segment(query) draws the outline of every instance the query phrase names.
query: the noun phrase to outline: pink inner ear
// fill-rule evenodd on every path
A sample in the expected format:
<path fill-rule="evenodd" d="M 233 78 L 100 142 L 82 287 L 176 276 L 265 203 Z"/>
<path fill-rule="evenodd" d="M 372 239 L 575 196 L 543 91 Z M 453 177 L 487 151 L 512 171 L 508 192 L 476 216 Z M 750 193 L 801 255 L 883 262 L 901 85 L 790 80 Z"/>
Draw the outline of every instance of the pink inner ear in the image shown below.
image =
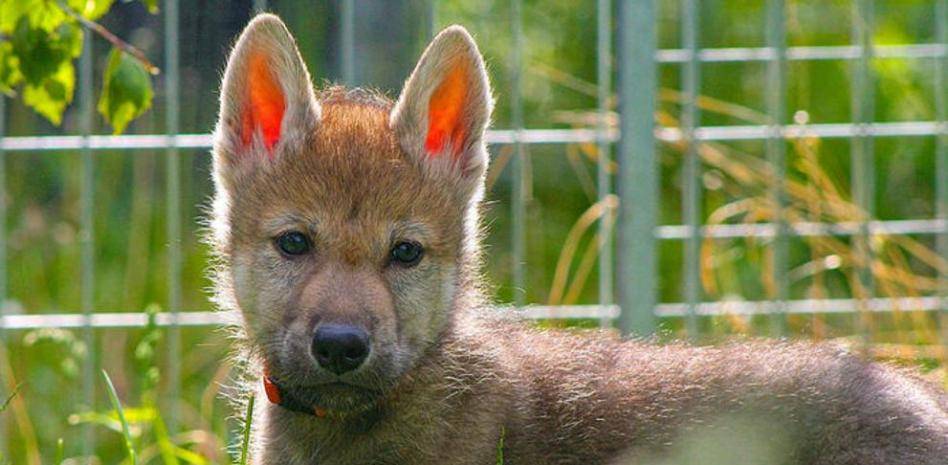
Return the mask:
<path fill-rule="evenodd" d="M 467 132 L 463 119 L 463 112 L 466 102 L 466 96 L 469 85 L 468 80 L 468 63 L 462 60 L 458 60 L 439 86 L 433 93 L 429 101 L 428 116 L 428 131 L 425 143 L 425 149 L 429 156 L 435 157 L 444 153 L 445 146 L 450 142 L 453 156 L 458 156 L 463 147 Z"/>
<path fill-rule="evenodd" d="M 241 136 L 244 143 L 249 145 L 257 128 L 261 131 L 266 148 L 270 151 L 280 138 L 282 121 L 285 110 L 285 100 L 282 89 L 271 71 L 265 54 L 254 50 L 250 55 L 248 62 L 248 103 L 245 107 L 242 117 L 242 127 Z"/>

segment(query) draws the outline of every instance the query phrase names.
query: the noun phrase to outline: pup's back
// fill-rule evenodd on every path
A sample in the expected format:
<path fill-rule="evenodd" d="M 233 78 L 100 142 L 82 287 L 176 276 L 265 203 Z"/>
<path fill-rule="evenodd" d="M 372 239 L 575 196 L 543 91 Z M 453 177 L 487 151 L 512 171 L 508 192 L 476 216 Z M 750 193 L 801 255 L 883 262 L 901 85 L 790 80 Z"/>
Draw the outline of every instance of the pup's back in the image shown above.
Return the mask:
<path fill-rule="evenodd" d="M 502 350 L 499 360 L 512 360 L 508 373 L 516 373 L 510 384 L 517 410 L 504 441 L 509 456 L 522 458 L 508 463 L 598 463 L 616 456 L 615 463 L 693 463 L 716 464 L 744 463 L 867 464 L 948 464 L 948 396 L 940 388 L 896 369 L 869 362 L 835 347 L 805 343 L 745 342 L 716 347 L 695 347 L 682 344 L 662 345 L 613 338 L 534 330 L 511 322 L 488 322 L 469 326 L 486 351 Z"/>

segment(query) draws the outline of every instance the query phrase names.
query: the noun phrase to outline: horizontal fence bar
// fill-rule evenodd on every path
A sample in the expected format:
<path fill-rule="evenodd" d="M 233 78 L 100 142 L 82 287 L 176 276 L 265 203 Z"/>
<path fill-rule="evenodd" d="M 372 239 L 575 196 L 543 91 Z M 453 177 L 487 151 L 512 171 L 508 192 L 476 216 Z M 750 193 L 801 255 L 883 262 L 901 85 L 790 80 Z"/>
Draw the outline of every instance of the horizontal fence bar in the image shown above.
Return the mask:
<path fill-rule="evenodd" d="M 132 150 L 176 148 L 181 149 L 209 149 L 213 140 L 211 134 L 183 134 L 176 136 L 154 135 L 90 135 L 87 142 L 83 136 L 29 136 L 7 137 L 0 139 L 0 149 L 7 151 L 36 151 L 79 150 L 88 142 L 88 147 L 94 150 Z M 776 128 L 780 136 L 789 139 L 812 137 L 825 138 L 847 138 L 863 135 L 877 137 L 910 137 L 948 135 L 948 124 L 931 121 L 908 121 L 864 124 L 836 123 L 780 126 Z M 526 129 L 521 132 L 510 130 L 492 130 L 487 132 L 487 143 L 497 145 L 505 145 L 520 142 L 524 144 L 550 144 L 593 143 L 603 141 L 614 142 L 619 138 L 616 130 L 602 131 L 593 129 Z M 765 125 L 738 125 L 734 126 L 713 126 L 697 128 L 694 133 L 695 140 L 704 141 L 754 140 L 765 140 L 772 134 L 773 128 Z M 658 127 L 655 135 L 661 141 L 674 142 L 684 140 L 684 135 L 679 128 Z"/>
<path fill-rule="evenodd" d="M 855 136 L 890 137 L 904 137 L 933 136 L 948 133 L 948 124 L 931 121 L 907 121 L 905 122 L 879 122 L 867 124 L 837 123 L 798 125 L 788 125 L 772 127 L 764 125 L 749 125 L 704 127 L 696 129 L 694 138 L 705 141 L 752 140 L 765 140 L 776 130 L 778 136 L 788 139 L 813 138 L 847 138 Z M 666 141 L 679 141 L 683 137 L 679 128 L 659 128 L 656 133 L 658 139 Z"/>
<path fill-rule="evenodd" d="M 943 302 L 948 303 L 948 299 L 941 299 L 937 297 L 896 297 L 892 298 L 876 298 L 866 301 L 865 307 L 856 299 L 809 299 L 778 301 L 723 301 L 698 303 L 694 309 L 696 315 L 701 316 L 730 315 L 751 315 L 776 313 L 811 314 L 853 313 L 862 309 L 877 313 L 890 312 L 896 309 L 900 311 L 936 311 Z M 615 305 L 566 305 L 562 306 L 529 306 L 519 310 L 522 316 L 529 319 L 544 319 L 617 318 L 619 314 L 619 307 Z M 689 315 L 689 302 L 684 302 L 658 304 L 654 311 L 655 315 L 661 317 L 683 317 Z M 502 310 L 514 310 L 514 307 L 501 307 Z"/>
<path fill-rule="evenodd" d="M 707 63 L 720 62 L 746 62 L 774 60 L 777 56 L 777 49 L 770 47 L 741 47 L 739 48 L 710 48 L 697 50 L 698 61 Z M 862 47 L 853 45 L 844 46 L 799 46 L 786 48 L 786 59 L 794 61 L 843 60 L 860 59 Z M 939 58 L 948 52 L 948 46 L 936 43 L 927 44 L 881 45 L 872 46 L 874 58 L 899 59 Z M 687 49 L 666 49 L 656 52 L 656 59 L 661 63 L 687 63 L 693 54 Z"/>
<path fill-rule="evenodd" d="M 908 297 L 874 298 L 866 300 L 864 306 L 856 299 L 805 299 L 782 301 L 723 301 L 698 303 L 694 310 L 698 316 L 771 314 L 778 311 L 795 314 L 852 313 L 863 310 L 880 313 L 895 311 L 935 311 L 948 303 L 948 298 L 933 297 Z M 531 305 L 525 307 L 499 306 L 498 311 L 515 311 L 524 319 L 543 319 L 618 318 L 618 305 L 569 305 L 553 306 Z M 0 324 L 6 330 L 26 330 L 58 328 L 62 329 L 83 328 L 86 322 L 82 314 L 61 314 L 7 315 L 0 317 Z M 232 326 L 239 324 L 240 318 L 236 311 L 182 311 L 177 314 L 177 324 L 181 327 Z M 108 312 L 94 314 L 90 323 L 91 327 L 101 329 L 129 329 L 146 327 L 149 314 L 138 312 L 121 313 Z M 661 317 L 682 317 L 688 314 L 689 304 L 685 302 L 659 303 L 654 310 L 654 314 Z M 155 315 L 157 325 L 163 327 L 171 326 L 175 315 L 166 312 Z"/>
<path fill-rule="evenodd" d="M 21 330 L 55 328 L 68 329 L 85 327 L 86 319 L 82 314 L 63 313 L 65 314 L 56 314 L 3 315 L 0 319 L 5 329 L 10 330 L 17 329 Z M 214 311 L 190 311 L 182 310 L 178 312 L 167 312 L 159 313 L 155 316 L 157 325 L 164 327 L 175 324 L 179 327 L 230 326 L 239 324 L 239 316 L 236 312 Z M 112 328 L 116 329 L 143 328 L 147 326 L 149 314 L 140 312 L 97 312 L 92 315 L 89 326 L 95 328 Z"/>
<path fill-rule="evenodd" d="M 88 147 L 95 150 L 116 149 L 127 149 L 131 150 L 176 148 L 181 149 L 207 149 L 211 147 L 212 138 L 211 134 L 182 134 L 177 136 L 155 135 L 93 135 L 88 138 Z M 29 151 L 77 150 L 85 145 L 85 138 L 81 136 L 27 136 L 23 137 L 7 137 L 0 139 L 0 145 L 4 150 Z"/>
<path fill-rule="evenodd" d="M 948 219 L 913 219 L 909 220 L 870 221 L 867 223 L 869 235 L 938 234 L 948 232 Z M 777 236 L 777 225 L 773 223 L 750 223 L 748 224 L 730 224 L 708 225 L 702 227 L 700 233 L 702 237 L 723 239 L 748 237 L 767 238 Z M 798 236 L 849 236 L 863 233 L 863 223 L 857 222 L 824 223 L 814 222 L 799 222 L 786 224 L 788 234 Z M 664 225 L 656 227 L 655 234 L 659 239 L 673 240 L 689 238 L 691 228 L 687 225 Z"/>
<path fill-rule="evenodd" d="M 854 313 L 858 311 L 868 311 L 878 313 L 897 311 L 937 311 L 945 300 L 938 297 L 894 297 L 892 298 L 873 298 L 862 301 L 858 299 L 809 299 L 778 301 L 724 301 L 700 303 L 696 311 L 698 315 L 706 316 L 721 315 L 746 315 L 769 314 L 779 312 L 790 314 L 809 314 Z M 656 315 L 665 317 L 682 316 L 688 312 L 686 303 L 667 303 L 661 304 L 656 309 Z"/>

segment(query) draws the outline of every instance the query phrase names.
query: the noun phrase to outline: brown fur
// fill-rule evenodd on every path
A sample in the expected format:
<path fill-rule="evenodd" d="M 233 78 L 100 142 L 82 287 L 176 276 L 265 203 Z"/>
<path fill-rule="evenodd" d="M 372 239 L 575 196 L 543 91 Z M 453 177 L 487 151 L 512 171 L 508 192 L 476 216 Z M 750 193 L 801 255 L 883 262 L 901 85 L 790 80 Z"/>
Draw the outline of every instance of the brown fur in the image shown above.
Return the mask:
<path fill-rule="evenodd" d="M 909 375 L 823 345 L 753 342 L 703 348 L 619 340 L 608 335 L 534 330 L 516 319 L 502 317 L 482 301 L 479 285 L 477 217 L 487 159 L 483 136 L 492 105 L 481 56 L 464 30 L 453 26 L 437 37 L 420 62 L 396 105 L 373 92 L 332 88 L 315 95 L 289 33 L 276 17 L 264 14 L 253 21 L 234 48 L 223 83 L 221 114 L 214 147 L 216 192 L 212 240 L 222 260 L 217 279 L 217 303 L 241 311 L 253 382 L 258 383 L 262 363 L 299 397 L 330 413 L 321 419 L 261 401 L 255 417 L 255 462 L 261 465 L 364 464 L 494 464 L 501 450 L 506 464 L 578 464 L 631 463 L 948 464 L 948 399 L 944 392 Z M 246 55 L 264 50 L 287 101 L 280 139 L 271 151 L 257 137 L 248 145 L 238 135 L 247 111 Z M 362 368 L 338 377 L 319 370 L 308 351 L 314 328 L 327 322 L 359 325 L 371 333 L 372 353 Z M 461 61 L 467 91 L 458 133 L 465 137 L 439 154 L 425 153 L 428 99 L 442 77 Z M 287 230 L 305 231 L 315 248 L 306 256 L 286 257 L 277 252 L 272 239 Z M 412 269 L 393 266 L 387 257 L 394 241 L 414 239 L 426 248 L 422 261 Z"/>

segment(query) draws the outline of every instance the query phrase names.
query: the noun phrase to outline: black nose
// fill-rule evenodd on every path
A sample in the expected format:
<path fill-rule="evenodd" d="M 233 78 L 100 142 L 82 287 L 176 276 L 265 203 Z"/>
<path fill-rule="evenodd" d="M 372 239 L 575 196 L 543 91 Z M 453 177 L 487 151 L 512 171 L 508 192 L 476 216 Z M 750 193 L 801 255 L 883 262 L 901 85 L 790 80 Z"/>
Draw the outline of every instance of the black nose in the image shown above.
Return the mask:
<path fill-rule="evenodd" d="M 369 352 L 369 341 L 368 334 L 362 329 L 356 327 L 344 325 L 323 325 L 316 330 L 311 349 L 314 357 L 321 367 L 340 375 L 358 368 L 365 360 Z"/>

